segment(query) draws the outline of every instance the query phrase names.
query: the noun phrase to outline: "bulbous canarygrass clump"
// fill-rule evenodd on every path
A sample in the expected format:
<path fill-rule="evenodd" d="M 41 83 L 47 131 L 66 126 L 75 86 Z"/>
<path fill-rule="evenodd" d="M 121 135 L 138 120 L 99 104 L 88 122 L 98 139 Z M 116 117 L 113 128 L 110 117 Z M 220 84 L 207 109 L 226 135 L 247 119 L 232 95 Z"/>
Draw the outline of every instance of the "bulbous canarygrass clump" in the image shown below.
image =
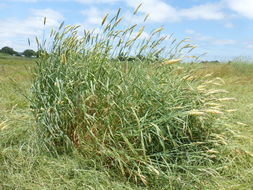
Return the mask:
<path fill-rule="evenodd" d="M 142 26 L 136 33 L 138 25 L 130 26 L 124 30 L 118 26 L 122 19 L 119 18 L 120 12 L 108 22 L 108 15 L 102 21 L 103 26 L 99 34 L 86 31 L 80 39 L 78 26 L 60 26 L 59 31 L 51 31 L 51 49 L 47 51 L 40 46 L 41 52 L 34 74 L 32 93 L 32 107 L 37 123 L 37 127 L 40 144 L 52 153 L 59 154 L 72 152 L 75 148 L 86 157 L 92 159 L 106 167 L 118 170 L 126 177 L 148 184 L 150 176 L 171 176 L 173 172 L 191 172 L 200 168 L 211 165 L 217 159 L 215 150 L 223 141 L 219 134 L 223 131 L 220 124 L 222 120 L 216 115 L 224 115 L 220 98 L 216 95 L 222 91 L 208 89 L 207 85 L 221 80 L 211 81 L 199 78 L 191 71 L 173 64 L 180 61 L 183 52 L 195 48 L 183 40 L 175 46 L 167 47 L 163 45 L 165 38 L 160 36 L 162 29 L 152 30 L 148 38 L 140 39 L 144 29 Z"/>

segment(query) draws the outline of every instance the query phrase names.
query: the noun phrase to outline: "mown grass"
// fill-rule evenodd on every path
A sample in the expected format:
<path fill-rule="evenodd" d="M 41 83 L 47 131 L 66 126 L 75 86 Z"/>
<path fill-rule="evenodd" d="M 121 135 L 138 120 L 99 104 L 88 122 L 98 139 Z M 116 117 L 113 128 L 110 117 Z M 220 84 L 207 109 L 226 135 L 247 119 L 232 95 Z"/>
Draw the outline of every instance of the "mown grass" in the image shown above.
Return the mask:
<path fill-rule="evenodd" d="M 203 74 L 212 73 L 212 77 L 221 77 L 225 82 L 223 88 L 229 92 L 229 96 L 235 98 L 235 101 L 228 102 L 231 112 L 229 115 L 230 124 L 227 129 L 231 129 L 235 132 L 231 136 L 228 146 L 231 148 L 231 155 L 234 155 L 234 159 L 233 163 L 224 174 L 224 176 L 217 177 L 214 181 L 218 184 L 220 189 L 236 190 L 238 189 L 247 190 L 253 188 L 253 142 L 253 108 L 253 84 L 252 86 L 253 78 L 253 64 L 250 62 L 242 62 L 237 60 L 237 62 L 231 62 L 223 64 L 223 63 L 192 65 L 190 65 L 199 69 L 199 73 Z"/>
<path fill-rule="evenodd" d="M 90 160 L 86 160 L 77 153 L 73 156 L 62 156 L 55 158 L 40 152 L 35 142 L 36 135 L 35 130 L 35 123 L 30 113 L 27 99 L 22 94 L 28 95 L 31 84 L 31 78 L 28 67 L 33 67 L 34 60 L 12 59 L 0 59 L 0 93 L 0 113 L 0 188 L 3 189 L 147 189 L 144 187 L 138 187 L 125 181 L 124 179 L 117 177 L 117 173 L 113 176 L 111 171 L 95 164 Z M 207 180 L 202 179 L 206 185 L 202 189 L 218 189 L 234 190 L 238 189 L 247 190 L 252 188 L 253 174 L 253 161 L 249 154 L 253 155 L 253 132 L 253 111 L 252 107 L 253 103 L 253 91 L 252 86 L 253 74 L 253 65 L 232 63 L 234 64 L 221 64 L 191 65 L 191 67 L 201 67 L 201 73 L 209 73 L 213 72 L 215 77 L 222 77 L 225 82 L 224 88 L 228 90 L 231 97 L 235 97 L 237 101 L 229 102 L 231 109 L 237 109 L 237 112 L 231 112 L 229 117 L 232 124 L 227 128 L 237 132 L 230 139 L 228 146 L 232 149 L 231 155 L 234 159 L 233 164 L 219 176 L 212 177 Z M 156 188 L 163 189 L 166 185 L 166 181 L 161 181 Z M 13 79 L 17 82 L 17 86 L 13 83 Z"/>

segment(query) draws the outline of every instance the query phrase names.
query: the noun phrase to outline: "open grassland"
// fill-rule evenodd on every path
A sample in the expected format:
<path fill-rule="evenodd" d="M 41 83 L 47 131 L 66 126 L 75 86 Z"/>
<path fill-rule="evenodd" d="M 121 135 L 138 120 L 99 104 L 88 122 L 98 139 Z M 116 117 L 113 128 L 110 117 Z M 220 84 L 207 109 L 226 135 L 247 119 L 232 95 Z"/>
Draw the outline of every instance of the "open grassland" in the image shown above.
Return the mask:
<path fill-rule="evenodd" d="M 97 164 L 92 160 L 88 160 L 74 152 L 72 156 L 63 156 L 53 157 L 44 153 L 40 152 L 36 142 L 35 123 L 30 111 L 28 101 L 25 96 L 29 96 L 31 84 L 31 76 L 30 71 L 34 66 L 35 60 L 19 58 L 7 57 L 1 54 L 0 59 L 0 189 L 88 189 L 147 189 L 147 187 L 128 182 L 114 171 L 111 171 L 107 168 Z M 253 84 L 253 65 L 244 63 L 233 63 L 229 64 L 193 64 L 182 67 L 195 67 L 200 75 L 204 75 L 208 73 L 213 73 L 213 77 L 221 77 L 226 83 L 221 87 L 229 91 L 229 97 L 233 97 L 237 100 L 228 103 L 231 110 L 229 117 L 231 124 L 227 126 L 227 131 L 231 130 L 231 136 L 227 145 L 231 151 L 231 157 L 233 160 L 221 174 L 210 177 L 202 182 L 203 186 L 198 188 L 201 189 L 248 190 L 253 188 L 253 161 L 252 157 L 253 151 Z M 166 179 L 156 184 L 155 189 L 179 189 L 175 186 L 167 187 Z M 189 189 L 186 184 L 182 189 Z M 238 111 L 233 112 L 234 108 Z M 151 190 L 155 187 L 149 187 Z"/>
<path fill-rule="evenodd" d="M 231 110 L 229 118 L 232 124 L 227 129 L 233 129 L 236 133 L 230 136 L 232 137 L 228 145 L 231 147 L 238 156 L 234 163 L 232 170 L 225 174 L 226 177 L 222 176 L 220 178 L 216 178 L 216 182 L 219 184 L 221 189 L 230 189 L 237 190 L 245 189 L 245 190 L 253 188 L 253 162 L 252 158 L 253 152 L 253 96 L 253 64 L 245 62 L 231 62 L 233 63 L 221 64 L 216 64 L 198 65 L 197 68 L 201 68 L 199 73 L 213 73 L 213 77 L 221 77 L 225 82 L 223 88 L 229 92 L 229 96 L 234 98 L 236 100 L 228 103 Z"/>

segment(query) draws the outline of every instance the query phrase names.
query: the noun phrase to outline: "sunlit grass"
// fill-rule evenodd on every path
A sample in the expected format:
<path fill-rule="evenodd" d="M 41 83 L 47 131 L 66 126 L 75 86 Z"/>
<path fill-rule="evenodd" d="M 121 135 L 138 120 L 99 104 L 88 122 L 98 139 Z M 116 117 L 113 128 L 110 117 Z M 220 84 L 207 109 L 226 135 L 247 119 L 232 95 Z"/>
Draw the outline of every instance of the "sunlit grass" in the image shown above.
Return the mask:
<path fill-rule="evenodd" d="M 215 180 L 218 185 L 220 189 L 241 189 L 246 190 L 252 188 L 253 174 L 253 140 L 253 118 L 252 120 L 253 111 L 252 107 L 253 103 L 253 93 L 252 89 L 253 73 L 253 64 L 250 62 L 242 62 L 237 60 L 237 62 L 222 63 L 214 64 L 198 64 L 190 65 L 197 68 L 199 74 L 204 75 L 208 73 L 213 73 L 212 76 L 215 77 L 221 77 L 225 83 L 222 87 L 230 93 L 228 94 L 236 100 L 228 102 L 230 109 L 229 117 L 230 123 L 228 130 L 232 129 L 231 137 L 227 146 L 229 147 L 230 151 L 230 155 L 233 160 L 231 164 L 224 173 L 220 177 L 216 177 Z"/>
<path fill-rule="evenodd" d="M 222 160 L 226 142 L 226 109 L 222 104 L 221 94 L 226 92 L 218 87 L 222 84 L 222 80 L 198 76 L 193 69 L 181 69 L 176 65 L 186 56 L 183 52 L 191 51 L 194 47 L 184 40 L 178 42 L 174 40 L 170 46 L 162 44 L 166 38 L 160 35 L 162 29 L 153 30 L 148 38 L 139 39 L 144 31 L 144 26 L 135 25 L 125 28 L 119 26 L 122 20 L 119 11 L 113 18 L 107 16 L 103 19 L 101 32 L 97 34 L 88 31 L 84 32 L 83 36 L 79 36 L 78 26 L 60 26 L 58 31 L 51 31 L 50 46 L 38 44 L 42 53 L 37 63 L 34 73 L 31 107 L 37 123 L 38 141 L 42 150 L 57 156 L 64 154 L 71 155 L 73 151 L 77 151 L 87 159 L 93 160 L 96 164 L 115 172 L 130 181 L 152 187 L 164 180 L 167 180 L 166 188 L 191 188 L 203 185 L 202 180 L 205 176 L 216 176 L 226 165 Z M 127 61 L 130 56 L 135 61 Z"/>
<path fill-rule="evenodd" d="M 83 187 L 87 189 L 146 189 L 143 187 L 137 187 L 133 184 L 125 183 L 123 179 L 117 176 L 112 177 L 111 171 L 98 165 L 94 165 L 94 161 L 85 159 L 80 154 L 74 154 L 74 156 L 63 156 L 56 158 L 40 153 L 36 143 L 35 123 L 29 113 L 29 109 L 27 101 L 15 87 L 8 76 L 17 81 L 17 85 L 23 89 L 22 93 L 28 93 L 31 84 L 30 75 L 27 71 L 26 67 L 32 65 L 34 60 L 26 64 L 18 58 L 15 63 L 15 67 L 11 64 L 6 64 L 7 59 L 0 61 L 0 66 L 5 66 L 5 74 L 1 71 L 1 86 L 0 90 L 1 98 L 0 136 L 1 140 L 0 147 L 0 170 L 0 187 L 3 189 L 32 189 L 56 189 L 71 188 L 73 189 Z M 216 72 L 221 67 L 228 71 L 222 75 L 225 81 L 223 88 L 229 91 L 229 95 L 236 98 L 238 100 L 230 102 L 230 109 L 237 109 L 237 112 L 231 112 L 229 117 L 233 124 L 228 129 L 232 128 L 237 133 L 234 137 L 230 139 L 228 146 L 236 152 L 230 152 L 234 158 L 238 157 L 230 167 L 218 176 L 202 180 L 204 185 L 203 189 L 231 189 L 249 190 L 252 186 L 253 160 L 242 151 L 246 151 L 252 154 L 252 134 L 253 124 L 251 107 L 253 103 L 252 85 L 251 84 L 253 69 L 250 67 L 247 73 L 235 70 L 234 64 L 227 65 L 214 64 L 210 65 L 197 65 L 203 68 L 202 71 L 209 73 L 214 72 L 215 77 L 220 77 L 220 72 Z M 162 189 L 167 184 L 167 180 L 161 181 L 155 188 Z M 187 189 L 187 185 L 183 188 Z"/>
<path fill-rule="evenodd" d="M 12 57 L 0 54 L 0 171 L 0 189 L 140 189 L 252 189 L 253 160 L 252 155 L 252 129 L 253 125 L 252 114 L 253 96 L 252 92 L 253 66 L 243 63 L 217 64 L 180 64 L 180 60 L 184 57 L 183 50 L 172 45 L 171 49 L 163 49 L 161 37 L 155 35 L 160 29 L 154 31 L 154 38 L 141 41 L 137 40 L 143 31 L 141 26 L 117 30 L 120 18 L 118 13 L 110 23 L 108 15 L 103 21 L 104 29 L 102 33 L 97 35 L 86 31 L 82 39 L 76 26 L 61 27 L 59 31 L 52 32 L 48 54 L 44 50 L 39 60 Z M 228 96 L 237 99 L 229 102 L 224 101 Z M 227 92 L 219 88 L 224 88 Z"/>

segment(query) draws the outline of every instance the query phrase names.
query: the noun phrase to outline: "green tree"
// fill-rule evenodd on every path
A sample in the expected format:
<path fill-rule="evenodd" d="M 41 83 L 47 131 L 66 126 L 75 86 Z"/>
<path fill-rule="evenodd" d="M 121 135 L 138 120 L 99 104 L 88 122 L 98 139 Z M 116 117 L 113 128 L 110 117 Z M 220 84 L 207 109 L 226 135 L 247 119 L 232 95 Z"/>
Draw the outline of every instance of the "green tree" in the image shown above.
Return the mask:
<path fill-rule="evenodd" d="M 37 54 L 34 50 L 28 49 L 24 51 L 23 54 L 24 56 L 29 57 L 36 56 Z"/>
<path fill-rule="evenodd" d="M 1 53 L 5 53 L 11 55 L 17 54 L 17 52 L 13 50 L 14 49 L 7 46 L 3 47 L 0 51 Z"/>

